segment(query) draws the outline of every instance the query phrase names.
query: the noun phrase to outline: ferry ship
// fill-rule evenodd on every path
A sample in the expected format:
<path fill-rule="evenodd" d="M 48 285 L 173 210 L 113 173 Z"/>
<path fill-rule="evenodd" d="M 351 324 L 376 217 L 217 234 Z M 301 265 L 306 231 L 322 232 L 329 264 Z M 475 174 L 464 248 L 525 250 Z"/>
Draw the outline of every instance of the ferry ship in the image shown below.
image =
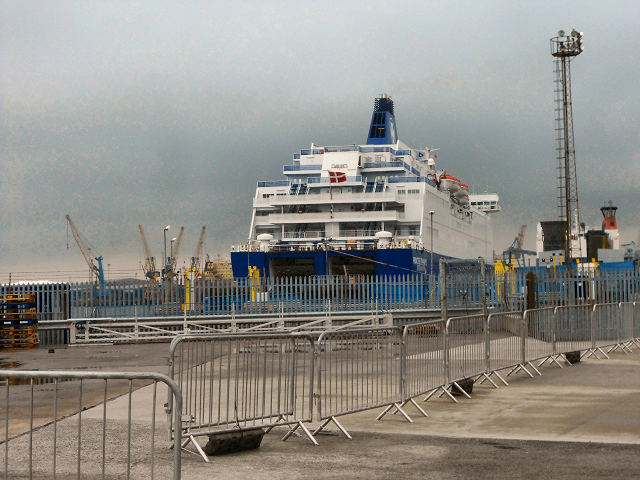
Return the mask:
<path fill-rule="evenodd" d="M 436 155 L 428 148 L 414 150 L 398 139 L 393 100 L 383 93 L 376 100 L 365 145 L 312 146 L 294 154 L 292 164 L 284 166 L 285 180 L 259 181 L 256 189 L 248 243 L 232 247 L 231 258 L 234 277 L 245 277 L 250 274 L 271 277 L 326 275 L 396 275 L 416 273 L 437 273 L 440 258 L 492 258 L 493 242 L 491 215 L 500 210 L 498 194 L 470 195 L 468 186 L 457 176 L 436 168 Z"/>

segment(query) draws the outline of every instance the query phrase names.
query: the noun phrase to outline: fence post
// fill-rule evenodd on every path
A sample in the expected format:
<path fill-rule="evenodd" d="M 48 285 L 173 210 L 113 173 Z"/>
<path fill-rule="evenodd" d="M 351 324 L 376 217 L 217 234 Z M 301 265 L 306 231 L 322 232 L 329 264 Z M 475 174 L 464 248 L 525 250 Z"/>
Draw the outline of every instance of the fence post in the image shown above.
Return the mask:
<path fill-rule="evenodd" d="M 187 334 L 189 331 L 187 320 L 187 311 L 186 304 L 185 307 L 183 309 L 183 330 L 184 334 Z"/>
<path fill-rule="evenodd" d="M 234 333 L 238 332 L 237 331 L 237 323 L 235 315 L 235 303 L 233 303 L 231 307 L 232 312 L 231 325 L 231 331 Z"/>
<path fill-rule="evenodd" d="M 557 349 L 557 319 L 558 307 L 556 306 L 553 311 L 552 324 L 552 349 L 554 356 L 558 354 Z"/>
<path fill-rule="evenodd" d="M 76 342 L 77 327 L 76 322 L 70 322 L 69 335 L 70 335 L 69 342 L 71 344 L 75 344 Z"/>
<path fill-rule="evenodd" d="M 486 281 L 485 262 L 483 258 L 480 258 L 481 274 L 481 290 L 479 289 L 481 293 L 481 302 L 483 314 L 485 318 L 485 321 L 487 321 L 488 311 L 486 297 Z"/>
<path fill-rule="evenodd" d="M 490 348 L 489 321 L 491 316 L 487 316 L 483 314 L 483 325 L 485 341 L 485 372 L 488 373 L 491 367 L 490 362 Z"/>

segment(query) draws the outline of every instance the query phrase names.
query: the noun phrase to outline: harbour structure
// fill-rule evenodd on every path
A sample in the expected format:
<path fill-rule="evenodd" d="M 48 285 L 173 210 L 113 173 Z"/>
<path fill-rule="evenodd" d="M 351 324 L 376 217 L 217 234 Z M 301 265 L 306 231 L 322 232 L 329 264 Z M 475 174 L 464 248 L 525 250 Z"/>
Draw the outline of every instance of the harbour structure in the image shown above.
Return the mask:
<path fill-rule="evenodd" d="M 555 63 L 554 77 L 555 89 L 555 109 L 556 155 L 558 220 L 554 222 L 542 222 L 539 229 L 540 236 L 550 238 L 546 243 L 553 246 L 568 264 L 573 259 L 583 258 L 587 253 L 584 247 L 584 230 L 580 222 L 573 122 L 571 87 L 571 73 L 570 64 L 583 50 L 583 33 L 574 30 L 566 36 L 564 31 L 560 30 L 557 37 L 550 39 L 551 52 Z"/>
<path fill-rule="evenodd" d="M 632 259 L 634 252 L 630 252 L 620 246 L 620 236 L 616 216 L 618 208 L 612 201 L 608 201 L 600 209 L 603 217 L 600 229 L 590 227 L 582 223 L 580 227 L 580 232 L 574 242 L 578 244 L 582 254 L 580 258 L 583 262 L 622 262 Z M 546 264 L 552 264 L 554 255 L 557 263 L 564 263 L 564 253 L 565 237 L 564 224 L 560 222 L 539 222 L 537 229 L 537 237 L 536 250 L 541 263 Z"/>
<path fill-rule="evenodd" d="M 419 149 L 411 148 L 398 139 L 393 100 L 382 93 L 375 101 L 366 143 L 362 145 L 320 146 L 314 144 L 293 155 L 293 163 L 282 168 L 286 180 L 258 181 L 247 243 L 233 247 L 231 257 L 234 277 L 247 277 L 250 268 L 258 270 L 260 276 L 367 275 L 435 273 L 440 258 L 491 258 L 493 250 L 492 213 L 500 210 L 498 194 L 471 195 L 467 185 L 447 171 L 436 169 L 436 157 L 429 148 Z"/>

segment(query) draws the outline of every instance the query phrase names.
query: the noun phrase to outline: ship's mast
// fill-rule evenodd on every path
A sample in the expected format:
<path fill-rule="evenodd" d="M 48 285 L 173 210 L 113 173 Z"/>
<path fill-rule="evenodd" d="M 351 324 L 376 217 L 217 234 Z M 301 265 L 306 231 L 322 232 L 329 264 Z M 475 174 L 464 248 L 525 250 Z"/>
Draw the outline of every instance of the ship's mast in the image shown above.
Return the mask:
<path fill-rule="evenodd" d="M 557 37 L 551 38 L 551 53 L 555 60 L 555 89 L 557 174 L 558 220 L 566 224 L 565 258 L 567 263 L 573 258 L 582 257 L 581 246 L 579 235 L 580 226 L 575 151 L 573 127 L 570 62 L 583 51 L 582 38 L 582 32 L 572 31 L 570 35 L 565 36 L 565 32 L 560 30 Z"/>

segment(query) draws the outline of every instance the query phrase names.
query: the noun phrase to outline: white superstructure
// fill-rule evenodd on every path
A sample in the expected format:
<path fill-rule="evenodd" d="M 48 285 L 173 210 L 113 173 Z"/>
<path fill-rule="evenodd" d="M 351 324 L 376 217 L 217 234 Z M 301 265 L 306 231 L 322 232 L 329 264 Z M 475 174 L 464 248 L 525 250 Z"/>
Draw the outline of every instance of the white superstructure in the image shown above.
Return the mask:
<path fill-rule="evenodd" d="M 248 248 L 265 250 L 265 238 L 274 249 L 313 249 L 320 243 L 335 248 L 366 249 L 378 242 L 376 232 L 390 232 L 390 246 L 429 250 L 433 239 L 433 251 L 442 256 L 461 258 L 492 258 L 493 240 L 490 212 L 500 211 L 498 194 L 489 195 L 487 209 L 470 204 L 470 198 L 484 201 L 484 196 L 469 196 L 467 185 L 443 171 L 437 171 L 435 160 L 428 149 L 413 149 L 397 139 L 391 99 L 384 95 L 377 99 L 367 144 L 336 147 L 323 147 L 314 145 L 294 155 L 292 164 L 283 167 L 286 180 L 258 183 L 253 205 Z M 394 139 L 394 144 L 381 143 Z M 433 238 L 430 232 L 433 221 Z"/>

